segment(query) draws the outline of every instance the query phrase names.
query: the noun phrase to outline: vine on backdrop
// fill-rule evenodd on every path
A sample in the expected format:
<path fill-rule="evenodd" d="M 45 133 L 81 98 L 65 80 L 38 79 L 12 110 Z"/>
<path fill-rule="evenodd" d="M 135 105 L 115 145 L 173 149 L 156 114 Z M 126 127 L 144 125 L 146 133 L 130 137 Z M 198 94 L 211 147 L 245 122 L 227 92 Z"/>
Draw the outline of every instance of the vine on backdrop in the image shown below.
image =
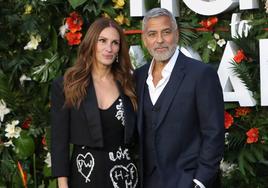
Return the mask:
<path fill-rule="evenodd" d="M 50 129 L 49 118 L 50 102 L 49 98 L 51 81 L 56 77 L 63 74 L 66 69 L 75 62 L 77 49 L 89 25 L 98 17 L 110 17 L 120 24 L 124 29 L 130 45 L 142 45 L 140 36 L 141 18 L 130 17 L 129 1 L 123 0 L 24 0 L 0 0 L 0 27 L 1 31 L 0 42 L 0 187 L 56 187 L 56 181 L 51 176 L 50 147 Z M 239 8 L 232 11 L 241 13 L 241 18 L 246 27 L 239 32 L 239 37 L 232 39 L 230 31 L 230 23 L 231 17 L 230 12 L 211 17 L 199 15 L 187 8 L 184 3 L 180 1 L 180 15 L 177 19 L 180 26 L 180 46 L 190 46 L 199 53 L 203 61 L 212 65 L 217 69 L 227 42 L 231 40 L 235 42 L 239 49 L 231 62 L 235 73 L 252 93 L 257 103 L 255 107 L 241 107 L 236 103 L 225 103 L 225 125 L 226 131 L 225 154 L 221 164 L 221 176 L 223 187 L 263 188 L 268 186 L 267 180 L 268 152 L 268 107 L 260 106 L 259 49 L 259 44 L 258 40 L 268 38 L 268 24 L 267 20 L 268 8 L 268 0 L 259 0 L 260 8 L 241 12 Z M 158 0 L 146 1 L 146 9 L 161 6 Z M 136 67 L 140 64 L 132 57 L 132 64 Z M 146 60 L 151 58 L 143 48 Z"/>

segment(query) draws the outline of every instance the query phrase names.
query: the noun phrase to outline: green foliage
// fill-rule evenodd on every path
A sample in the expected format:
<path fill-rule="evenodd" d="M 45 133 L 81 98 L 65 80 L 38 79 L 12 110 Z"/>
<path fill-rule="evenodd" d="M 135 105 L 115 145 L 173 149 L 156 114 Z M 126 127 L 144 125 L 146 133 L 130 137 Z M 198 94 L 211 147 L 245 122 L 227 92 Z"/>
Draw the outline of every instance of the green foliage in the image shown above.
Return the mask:
<path fill-rule="evenodd" d="M 0 127 L 0 187 L 23 187 L 17 164 L 19 161 L 22 165 L 23 170 L 27 175 L 27 181 L 28 187 L 52 188 L 56 187 L 56 181 L 51 176 L 51 168 L 44 162 L 50 149 L 50 125 L 49 121 L 50 103 L 50 84 L 53 79 L 64 74 L 65 70 L 75 62 L 78 46 L 69 46 L 65 37 L 60 35 L 60 29 L 71 12 L 75 11 L 82 16 L 83 22 L 81 33 L 84 35 L 89 25 L 97 18 L 105 14 L 115 20 L 120 15 L 124 17 L 124 22 L 120 23 L 124 30 L 141 30 L 141 18 L 129 16 L 129 1 L 126 1 L 122 9 L 116 9 L 114 1 L 101 0 L 0 0 L 0 28 L 1 32 L 0 39 L 0 100 L 4 101 L 10 112 L 5 115 Z M 241 19 L 251 20 L 252 28 L 247 37 L 232 39 L 230 35 L 230 21 L 231 17 L 229 13 L 219 15 L 217 24 L 208 30 L 197 30 L 201 28 L 200 22 L 208 18 L 197 14 L 190 10 L 184 3 L 180 1 L 180 15 L 177 19 L 179 24 L 180 31 L 179 46 L 190 46 L 199 53 L 204 63 L 210 63 L 217 67 L 221 59 L 225 45 L 219 46 L 219 40 L 224 39 L 225 41 L 232 40 L 244 51 L 248 59 L 239 64 L 233 63 L 233 71 L 245 84 L 252 92 L 258 106 L 251 108 L 251 113 L 245 116 L 234 117 L 234 123 L 226 132 L 230 133 L 226 140 L 226 149 L 224 160 L 239 166 L 228 177 L 223 176 L 223 187 L 260 188 L 268 187 L 267 182 L 267 176 L 262 169 L 267 167 L 268 119 L 267 108 L 259 106 L 260 97 L 259 90 L 259 52 L 258 39 L 268 38 L 268 33 L 264 28 L 268 28 L 267 17 L 264 7 L 265 0 L 261 0 L 260 9 L 247 11 L 243 10 Z M 15 127 L 22 129 L 18 137 L 7 138 L 5 126 L 14 120 L 18 120 L 19 124 Z M 144 51 L 145 59 L 150 60 L 150 56 L 142 44 L 140 34 L 126 34 L 128 44 L 141 45 Z M 253 127 L 259 128 L 259 141 L 248 145 L 246 132 Z M 235 109 L 240 106 L 236 103 L 225 103 L 226 110 L 233 116 L 235 115 Z M 145 1 L 147 8 L 159 7 L 159 0 Z M 36 46 L 27 46 L 34 39 L 38 41 Z M 10 140 L 13 145 L 6 146 Z M 135 63 L 134 57 L 132 57 L 133 63 Z"/>
<path fill-rule="evenodd" d="M 14 141 L 16 157 L 21 160 L 26 159 L 34 154 L 35 146 L 34 141 L 32 137 L 28 135 L 27 134 L 24 130 L 20 135 L 20 137 L 15 139 Z"/>
<path fill-rule="evenodd" d="M 79 6 L 84 4 L 87 0 L 68 0 L 73 9 L 75 9 Z"/>

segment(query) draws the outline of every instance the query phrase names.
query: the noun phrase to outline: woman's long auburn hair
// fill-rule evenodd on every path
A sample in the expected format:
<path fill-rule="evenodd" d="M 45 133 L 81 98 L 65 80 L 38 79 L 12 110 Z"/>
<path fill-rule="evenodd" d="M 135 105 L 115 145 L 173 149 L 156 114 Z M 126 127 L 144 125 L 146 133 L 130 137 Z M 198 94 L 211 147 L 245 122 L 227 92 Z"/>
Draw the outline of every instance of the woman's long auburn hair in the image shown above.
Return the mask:
<path fill-rule="evenodd" d="M 126 41 L 122 30 L 115 21 L 107 18 L 100 18 L 95 21 L 92 24 L 89 28 L 83 40 L 80 45 L 78 50 L 78 54 L 76 62 L 73 66 L 68 69 L 64 75 L 64 86 L 65 102 L 65 106 L 70 107 L 74 107 L 79 108 L 82 101 L 85 97 L 87 93 L 87 88 L 90 83 L 90 79 L 93 63 L 96 63 L 96 53 L 95 55 L 97 41 L 100 34 L 103 30 L 108 27 L 112 27 L 116 29 L 120 36 L 120 48 L 118 54 L 118 62 L 114 62 L 111 69 L 114 79 L 120 83 L 123 89 L 123 91 L 130 99 L 135 110 L 137 109 L 137 99 L 135 94 L 134 83 L 132 74 L 133 68 L 131 64 L 129 55 L 128 50 L 128 46 Z"/>

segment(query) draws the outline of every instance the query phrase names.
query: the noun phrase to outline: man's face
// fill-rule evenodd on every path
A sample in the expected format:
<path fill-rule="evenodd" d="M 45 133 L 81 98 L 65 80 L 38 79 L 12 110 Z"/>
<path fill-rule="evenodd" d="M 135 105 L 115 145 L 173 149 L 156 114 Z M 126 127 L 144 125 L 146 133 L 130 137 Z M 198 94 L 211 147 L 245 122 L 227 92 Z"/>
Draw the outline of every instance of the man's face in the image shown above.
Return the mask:
<path fill-rule="evenodd" d="M 178 31 L 173 28 L 171 20 L 166 16 L 161 16 L 149 19 L 144 29 L 143 36 L 142 34 L 144 44 L 145 46 L 156 61 L 159 61 L 164 62 L 169 60 L 174 53 L 176 49 L 178 41 Z"/>

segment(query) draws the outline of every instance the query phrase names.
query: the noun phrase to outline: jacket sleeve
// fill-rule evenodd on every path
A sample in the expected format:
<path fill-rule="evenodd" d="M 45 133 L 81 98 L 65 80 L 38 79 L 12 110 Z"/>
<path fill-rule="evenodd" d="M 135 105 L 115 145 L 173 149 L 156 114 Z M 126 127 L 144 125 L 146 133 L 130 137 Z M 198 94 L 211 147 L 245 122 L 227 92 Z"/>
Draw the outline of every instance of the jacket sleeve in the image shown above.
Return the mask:
<path fill-rule="evenodd" d="M 64 103 L 65 99 L 63 89 L 63 79 L 61 78 L 52 82 L 51 95 L 51 110 L 50 114 L 51 120 L 51 149 L 52 171 L 52 177 L 64 177 L 69 176 L 69 110 L 64 107 Z"/>
<path fill-rule="evenodd" d="M 224 148 L 224 103 L 222 94 L 222 90 L 217 73 L 213 68 L 208 66 L 202 73 L 201 77 L 197 83 L 196 90 L 196 99 L 198 115 L 200 123 L 200 127 L 202 140 L 202 143 L 198 161 L 198 167 L 194 178 L 198 180 L 208 188 L 212 183 L 219 170 L 219 164 L 223 156 Z"/>

